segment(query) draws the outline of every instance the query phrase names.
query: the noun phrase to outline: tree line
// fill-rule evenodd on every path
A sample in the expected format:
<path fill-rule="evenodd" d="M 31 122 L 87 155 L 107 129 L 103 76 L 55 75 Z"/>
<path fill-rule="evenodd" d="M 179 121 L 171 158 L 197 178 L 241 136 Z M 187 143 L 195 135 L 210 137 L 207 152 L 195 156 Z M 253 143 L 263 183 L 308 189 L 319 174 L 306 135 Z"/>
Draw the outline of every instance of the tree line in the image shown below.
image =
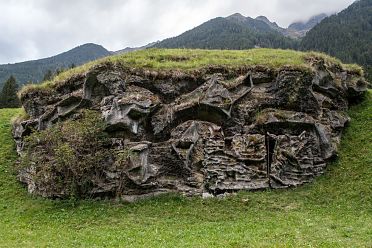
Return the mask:
<path fill-rule="evenodd" d="M 19 85 L 17 82 L 16 78 L 12 75 L 4 82 L 3 87 L 0 92 L 0 108 L 17 108 L 21 106 L 20 100 L 19 99 L 17 95 L 17 93 L 19 89 Z M 43 81 L 47 81 L 51 80 L 56 76 L 66 70 L 67 69 L 61 68 L 60 68 L 55 71 L 49 70 L 47 70 L 44 74 L 42 82 Z M 76 66 L 72 63 L 69 68 L 73 68 Z M 28 82 L 31 83 L 33 82 Z"/>

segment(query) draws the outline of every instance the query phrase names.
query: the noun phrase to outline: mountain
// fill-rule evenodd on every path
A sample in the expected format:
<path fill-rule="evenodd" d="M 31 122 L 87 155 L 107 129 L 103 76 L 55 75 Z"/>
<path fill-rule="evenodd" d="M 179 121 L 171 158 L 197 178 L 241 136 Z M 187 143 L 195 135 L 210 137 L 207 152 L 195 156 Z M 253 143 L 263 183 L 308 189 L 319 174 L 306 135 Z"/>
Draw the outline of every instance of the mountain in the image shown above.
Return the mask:
<path fill-rule="evenodd" d="M 73 65 L 80 65 L 93 60 L 110 55 L 111 53 L 103 47 L 92 43 L 88 43 L 74 48 L 68 51 L 52 57 L 36 60 L 12 64 L 8 64 L 0 65 L 0 89 L 3 83 L 12 75 L 16 78 L 18 84 L 22 85 L 30 81 L 35 82 L 41 81 L 44 75 L 48 70 L 53 71 L 62 68 L 67 68 Z"/>
<path fill-rule="evenodd" d="M 308 31 L 309 31 L 327 17 L 328 17 L 328 15 L 323 13 L 312 17 L 307 21 L 303 22 L 297 22 L 293 23 L 287 28 L 287 32 L 295 34 L 298 37 L 304 37 Z"/>
<path fill-rule="evenodd" d="M 153 47 L 162 48 L 189 48 L 212 49 L 247 49 L 256 47 L 277 48 L 296 48 L 297 44 L 296 40 L 286 37 L 282 34 L 281 29 L 276 23 L 272 23 L 265 17 L 259 17 L 255 19 L 241 15 L 237 13 L 226 18 L 218 17 L 208 21 L 176 37 L 166 39 L 154 45 Z"/>
<path fill-rule="evenodd" d="M 336 57 L 347 63 L 357 63 L 363 65 L 370 81 L 372 81 L 372 0 L 361 0 L 355 2 L 346 9 L 339 13 L 324 19 L 324 20 L 307 33 L 307 34 L 303 39 L 300 46 L 302 50 L 312 50 L 321 51 Z"/>
<path fill-rule="evenodd" d="M 259 16 L 255 18 L 255 20 L 264 22 L 269 25 L 272 29 L 283 30 L 283 28 L 279 27 L 276 22 L 271 22 L 267 17 L 263 16 Z"/>
<path fill-rule="evenodd" d="M 159 42 L 152 42 L 148 44 L 143 46 L 137 47 L 127 47 L 123 49 L 117 51 L 111 52 L 114 54 L 123 54 L 135 51 L 141 50 L 152 47 L 153 46 Z"/>

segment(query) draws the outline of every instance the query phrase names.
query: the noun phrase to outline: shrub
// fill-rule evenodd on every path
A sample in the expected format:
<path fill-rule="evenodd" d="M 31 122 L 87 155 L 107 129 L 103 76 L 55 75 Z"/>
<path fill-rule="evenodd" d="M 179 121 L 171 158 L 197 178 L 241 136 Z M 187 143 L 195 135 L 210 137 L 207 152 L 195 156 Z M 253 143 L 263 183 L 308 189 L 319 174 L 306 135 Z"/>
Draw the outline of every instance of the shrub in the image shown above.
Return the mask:
<path fill-rule="evenodd" d="M 25 169 L 31 169 L 34 182 L 46 191 L 49 197 L 70 197 L 79 198 L 86 195 L 94 186 L 94 181 L 103 178 L 101 174 L 111 156 L 108 149 L 106 149 L 109 140 L 107 134 L 104 132 L 105 124 L 101 118 L 100 114 L 94 111 L 86 110 L 81 112 L 79 117 L 75 120 L 69 120 L 56 124 L 49 128 L 39 132 L 35 132 L 25 139 L 25 152 L 21 157 L 20 170 Z"/>

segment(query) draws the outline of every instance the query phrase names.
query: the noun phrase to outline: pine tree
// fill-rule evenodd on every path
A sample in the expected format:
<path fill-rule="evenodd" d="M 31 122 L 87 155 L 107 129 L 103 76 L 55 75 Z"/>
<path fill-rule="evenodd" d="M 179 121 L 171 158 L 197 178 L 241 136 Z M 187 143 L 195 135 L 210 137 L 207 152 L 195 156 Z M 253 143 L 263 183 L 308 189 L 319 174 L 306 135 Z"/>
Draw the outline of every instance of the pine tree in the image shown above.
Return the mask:
<path fill-rule="evenodd" d="M 43 81 L 48 81 L 52 79 L 53 78 L 53 74 L 51 70 L 49 68 L 44 75 L 43 77 Z"/>
<path fill-rule="evenodd" d="M 0 108 L 15 108 L 20 107 L 20 102 L 17 96 L 18 85 L 17 84 L 16 80 L 13 76 L 9 76 L 11 77 L 5 82 L 2 90 L 0 96 Z"/>
<path fill-rule="evenodd" d="M 62 66 L 61 68 L 57 68 L 53 76 L 52 75 L 52 79 L 53 77 L 58 75 L 65 71 L 65 70 Z"/>

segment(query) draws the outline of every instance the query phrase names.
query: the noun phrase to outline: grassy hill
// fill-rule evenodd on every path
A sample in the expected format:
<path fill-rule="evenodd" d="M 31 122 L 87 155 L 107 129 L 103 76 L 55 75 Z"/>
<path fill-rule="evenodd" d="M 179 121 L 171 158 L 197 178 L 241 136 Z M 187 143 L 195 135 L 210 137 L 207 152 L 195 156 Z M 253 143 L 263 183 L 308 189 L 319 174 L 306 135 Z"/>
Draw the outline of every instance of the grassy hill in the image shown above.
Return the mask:
<path fill-rule="evenodd" d="M 259 192 L 243 192 L 225 199 L 214 199 L 184 198 L 175 194 L 131 204 L 121 202 L 88 200 L 79 202 L 41 199 L 29 196 L 26 191 L 17 181 L 12 169 L 17 157 L 11 135 L 11 119 L 21 110 L 3 109 L 0 113 L 0 247 L 190 247 L 371 247 L 372 241 L 372 108 L 372 92 L 369 92 L 366 100 L 360 105 L 352 107 L 349 112 L 352 118 L 352 122 L 344 135 L 341 147 L 339 160 L 329 166 L 328 172 L 313 183 L 300 188 L 285 190 L 270 190 Z"/>

